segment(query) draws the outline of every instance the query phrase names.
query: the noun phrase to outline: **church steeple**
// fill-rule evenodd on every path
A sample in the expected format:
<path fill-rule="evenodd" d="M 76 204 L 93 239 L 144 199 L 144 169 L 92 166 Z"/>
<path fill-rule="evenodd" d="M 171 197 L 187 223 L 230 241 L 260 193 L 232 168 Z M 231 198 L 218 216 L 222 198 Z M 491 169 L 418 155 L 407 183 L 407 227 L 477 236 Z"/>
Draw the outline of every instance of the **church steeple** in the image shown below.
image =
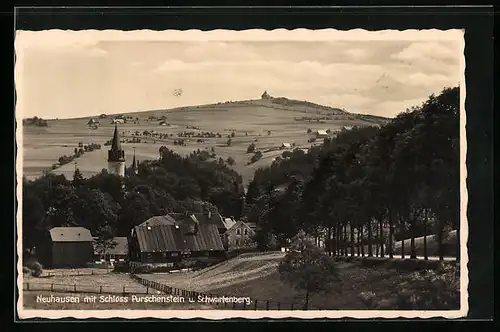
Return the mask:
<path fill-rule="evenodd" d="M 137 164 L 135 152 L 135 147 L 133 148 L 134 150 L 133 159 L 131 169 L 132 167 L 132 172 L 137 174 L 138 168 L 137 169 Z"/>
<path fill-rule="evenodd" d="M 118 162 L 125 161 L 124 151 L 122 150 L 117 125 L 115 125 L 114 135 L 112 141 L 111 148 L 108 152 L 108 162 Z"/>
<path fill-rule="evenodd" d="M 125 155 L 124 151 L 121 147 L 120 139 L 118 131 L 117 125 L 115 125 L 114 135 L 111 144 L 111 148 L 108 152 L 108 170 L 111 174 L 115 174 L 121 176 L 125 176 Z"/>

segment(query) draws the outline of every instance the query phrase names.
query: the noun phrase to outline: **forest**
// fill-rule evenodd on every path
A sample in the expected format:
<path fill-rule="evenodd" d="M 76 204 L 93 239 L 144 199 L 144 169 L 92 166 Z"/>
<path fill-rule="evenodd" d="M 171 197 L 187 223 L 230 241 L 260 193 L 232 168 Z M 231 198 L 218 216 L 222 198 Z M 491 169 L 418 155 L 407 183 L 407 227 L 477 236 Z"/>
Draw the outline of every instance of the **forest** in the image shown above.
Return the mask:
<path fill-rule="evenodd" d="M 390 122 L 380 127 L 366 127 L 343 131 L 333 139 L 326 139 L 323 145 L 312 149 L 307 153 L 297 149 L 289 156 L 276 160 L 270 167 L 257 170 L 246 195 L 246 213 L 248 219 L 255 220 L 260 227 L 259 241 L 263 247 L 274 237 L 281 245 L 301 230 L 311 234 L 320 234 L 327 238 L 327 249 L 330 253 L 345 254 L 348 248 L 364 255 L 365 245 L 369 245 L 367 255 L 372 256 L 372 244 L 384 244 L 388 252 L 382 254 L 395 255 L 392 249 L 395 241 L 410 237 L 411 257 L 415 258 L 414 243 L 415 238 L 436 233 L 440 258 L 444 254 L 443 237 L 447 230 L 456 230 L 459 239 L 460 201 L 459 132 L 459 88 L 444 88 L 438 96 L 432 95 L 422 105 L 413 107 L 401 113 Z"/>
<path fill-rule="evenodd" d="M 111 228 L 115 236 L 127 236 L 132 228 L 152 216 L 175 212 L 201 212 L 207 210 L 257 223 L 259 230 L 255 239 L 263 250 L 271 248 L 272 239 L 281 246 L 300 232 L 327 237 L 327 250 L 331 253 L 345 253 L 346 249 L 365 251 L 364 244 L 368 244 L 368 256 L 372 255 L 372 244 L 385 243 L 388 256 L 393 256 L 392 243 L 401 238 L 412 238 L 411 247 L 415 237 L 436 233 L 439 240 L 446 229 L 459 230 L 460 199 L 459 134 L 459 88 L 446 88 L 438 95 L 432 95 L 423 104 L 404 111 L 385 125 L 342 130 L 336 137 L 325 140 L 323 145 L 311 148 L 307 154 L 299 148 L 275 160 L 271 166 L 257 170 L 245 194 L 241 176 L 222 160 L 208 160 L 196 151 L 183 158 L 164 146 L 160 147 L 158 160 L 143 161 L 138 166 L 138 173 L 121 178 L 103 171 L 97 175 L 85 180 L 77 168 L 72 180 L 48 172 L 38 179 L 30 181 L 23 179 L 23 240 L 25 248 L 34 246 L 41 233 L 52 227 L 79 225 L 87 228 L 93 233 L 105 226 Z"/>

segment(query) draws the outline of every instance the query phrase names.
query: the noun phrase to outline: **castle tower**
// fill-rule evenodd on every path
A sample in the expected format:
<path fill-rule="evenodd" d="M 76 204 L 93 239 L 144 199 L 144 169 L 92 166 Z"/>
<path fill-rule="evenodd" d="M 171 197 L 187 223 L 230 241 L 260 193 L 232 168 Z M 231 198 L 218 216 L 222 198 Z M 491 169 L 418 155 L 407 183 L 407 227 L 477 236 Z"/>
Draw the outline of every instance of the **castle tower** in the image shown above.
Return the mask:
<path fill-rule="evenodd" d="M 117 124 L 115 126 L 114 135 L 112 141 L 111 148 L 108 152 L 108 173 L 115 174 L 124 177 L 125 175 L 125 157 L 124 150 L 121 149 L 120 138 L 118 132 Z"/>

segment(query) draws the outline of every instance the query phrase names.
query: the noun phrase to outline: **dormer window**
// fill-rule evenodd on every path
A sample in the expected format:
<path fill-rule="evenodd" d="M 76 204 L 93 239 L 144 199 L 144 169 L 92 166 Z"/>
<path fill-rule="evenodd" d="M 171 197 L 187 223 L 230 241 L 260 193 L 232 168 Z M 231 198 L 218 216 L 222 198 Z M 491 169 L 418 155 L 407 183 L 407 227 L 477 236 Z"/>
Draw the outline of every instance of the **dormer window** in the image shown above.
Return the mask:
<path fill-rule="evenodd" d="M 237 229 L 237 233 L 236 231 L 237 235 L 241 235 L 241 230 L 239 229 Z"/>

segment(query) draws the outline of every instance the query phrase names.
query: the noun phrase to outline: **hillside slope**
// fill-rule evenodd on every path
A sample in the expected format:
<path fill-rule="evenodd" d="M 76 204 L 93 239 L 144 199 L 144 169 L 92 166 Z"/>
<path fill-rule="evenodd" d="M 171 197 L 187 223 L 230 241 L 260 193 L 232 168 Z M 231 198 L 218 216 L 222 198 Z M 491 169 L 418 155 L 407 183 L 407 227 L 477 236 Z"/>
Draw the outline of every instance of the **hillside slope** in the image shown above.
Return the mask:
<path fill-rule="evenodd" d="M 361 115 L 352 114 L 342 110 L 301 101 L 278 98 L 229 102 L 206 105 L 184 107 L 166 110 L 153 110 L 121 114 L 128 119 L 126 123 L 119 124 L 127 165 L 132 162 L 133 148 L 136 148 L 137 159 L 141 160 L 158 158 L 158 150 L 163 145 L 183 155 L 199 149 L 211 151 L 216 154 L 215 159 L 232 157 L 235 162 L 232 167 L 243 176 L 244 182 L 248 182 L 257 168 L 268 166 L 280 152 L 276 151 L 284 142 L 306 149 L 311 146 L 310 139 L 315 130 L 326 130 L 337 131 L 343 127 L 364 126 L 371 126 L 383 123 L 387 120 Z M 85 177 L 95 175 L 107 166 L 107 147 L 103 145 L 112 137 L 114 126 L 111 121 L 114 116 L 108 115 L 101 117 L 97 115 L 94 117 L 48 120 L 45 128 L 31 127 L 23 128 L 24 175 L 30 178 L 39 176 L 58 162 L 59 157 L 72 154 L 79 144 L 97 143 L 102 145 L 102 149 L 87 153 L 76 160 L 79 168 Z M 256 144 L 256 150 L 263 152 L 262 159 L 254 163 L 249 163 L 253 154 L 247 153 L 247 147 L 252 143 Z M 71 177 L 75 166 L 71 163 L 56 168 L 52 172 Z M 98 120 L 99 124 L 92 128 L 88 123 L 91 118 Z M 183 139 L 183 145 L 176 144 L 179 139 Z"/>
<path fill-rule="evenodd" d="M 262 253 L 260 254 L 245 254 L 206 269 L 195 272 L 164 274 L 146 274 L 141 277 L 175 287 L 216 295 L 250 297 L 253 301 L 257 300 L 261 305 L 270 300 L 269 310 L 289 308 L 291 304 L 300 305 L 304 303 L 304 292 L 295 290 L 281 281 L 277 269 L 278 264 L 285 255 L 281 253 Z M 431 271 L 415 272 L 390 268 L 384 265 L 369 267 L 365 266 L 358 261 L 351 262 L 338 262 L 337 267 L 341 281 L 337 289 L 328 294 L 320 293 L 311 295 L 310 304 L 313 308 L 332 309 L 366 310 L 372 306 L 362 299 L 364 295 L 373 296 L 377 304 L 385 309 L 398 309 L 400 291 L 406 294 L 420 296 L 432 296 L 435 291 L 435 272 Z M 446 268 L 441 277 L 449 279 L 444 291 L 453 301 L 441 304 L 437 304 L 435 308 L 457 309 L 458 302 L 458 278 L 455 272 L 456 267 L 451 263 L 447 263 Z"/>

